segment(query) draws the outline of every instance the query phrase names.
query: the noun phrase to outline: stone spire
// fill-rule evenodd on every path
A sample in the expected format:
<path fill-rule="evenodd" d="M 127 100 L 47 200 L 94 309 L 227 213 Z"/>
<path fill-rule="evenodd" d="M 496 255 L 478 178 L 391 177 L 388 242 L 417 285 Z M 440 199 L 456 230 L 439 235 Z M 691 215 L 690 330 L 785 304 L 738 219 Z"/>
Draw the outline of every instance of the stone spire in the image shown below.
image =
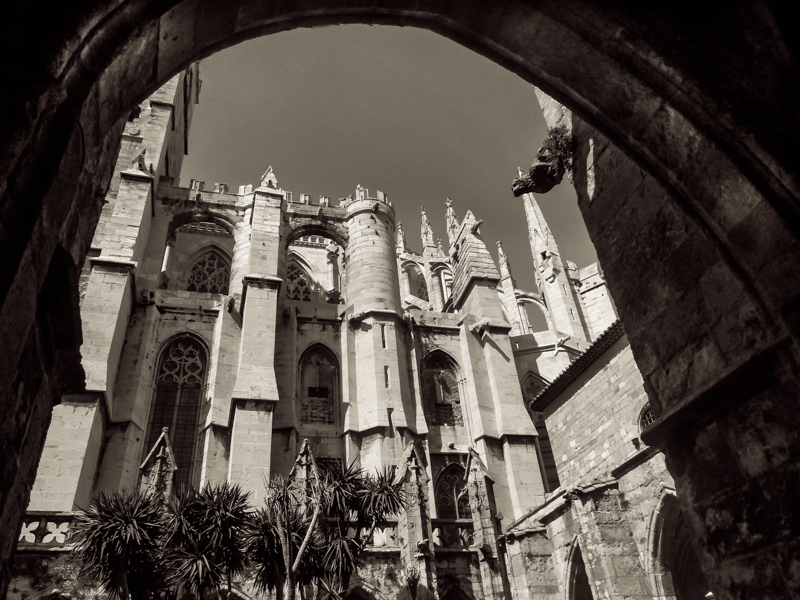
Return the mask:
<path fill-rule="evenodd" d="M 398 253 L 403 253 L 406 251 L 404 231 L 403 230 L 402 223 L 398 221 L 397 225 L 396 238 L 396 249 Z"/>
<path fill-rule="evenodd" d="M 511 274 L 509 262 L 507 256 L 504 251 L 502 244 L 502 242 L 498 240 L 497 242 L 499 266 L 501 278 L 509 277 L 513 276 Z"/>
<path fill-rule="evenodd" d="M 540 292 L 544 295 L 547 308 L 550 315 L 550 323 L 556 334 L 566 334 L 572 337 L 588 340 L 589 334 L 585 324 L 580 297 L 576 285 L 579 275 L 575 267 L 562 259 L 556 242 L 540 208 L 533 194 L 525 192 L 522 196 L 525 210 L 531 248 L 537 277 L 536 281 Z"/>
<path fill-rule="evenodd" d="M 427 216 L 425 208 L 421 206 L 421 216 L 422 220 L 421 227 L 421 235 L 423 247 L 435 247 L 433 239 L 433 234 L 428 217 Z"/>
<path fill-rule="evenodd" d="M 454 210 L 452 207 L 452 201 L 448 196 L 446 199 L 446 221 L 447 233 L 449 241 L 452 244 L 458 233 L 459 223 Z"/>
<path fill-rule="evenodd" d="M 558 252 L 558 250 L 549 227 L 539 206 L 533 195 L 528 193 L 523 196 L 523 203 L 525 210 L 531 247 L 535 264 L 539 265 L 542 259 L 541 253 L 548 250 Z"/>

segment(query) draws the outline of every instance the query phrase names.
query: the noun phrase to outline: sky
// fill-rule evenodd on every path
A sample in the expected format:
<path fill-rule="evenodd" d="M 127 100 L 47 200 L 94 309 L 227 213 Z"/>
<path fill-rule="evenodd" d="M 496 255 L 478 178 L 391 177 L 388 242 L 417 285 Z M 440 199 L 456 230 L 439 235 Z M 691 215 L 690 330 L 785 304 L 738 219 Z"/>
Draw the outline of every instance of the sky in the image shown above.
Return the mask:
<path fill-rule="evenodd" d="M 536 290 L 522 200 L 514 198 L 510 186 L 519 166 L 527 170 L 548 132 L 531 85 L 489 60 L 432 32 L 410 28 L 349 25 L 288 31 L 243 43 L 201 61 L 202 86 L 189 137 L 189 153 L 182 168 L 181 185 L 188 186 L 190 179 L 205 180 L 207 190 L 216 182 L 228 183 L 232 192 L 251 182 L 257 188 L 261 176 L 271 164 L 281 187 L 298 198 L 301 193 L 310 194 L 314 203 L 323 195 L 336 199 L 353 194 L 358 183 L 369 190 L 372 197 L 378 189 L 386 193 L 403 225 L 407 246 L 421 252 L 420 207 L 425 205 L 435 236 L 447 241 L 444 219 L 446 196 L 451 198 L 460 221 L 468 209 L 484 222 L 480 230 L 491 253 L 497 258 L 496 240 L 501 240 L 519 288 Z M 597 260 L 579 213 L 575 193 L 566 180 L 547 195 L 536 196 L 563 256 L 583 267 Z"/>

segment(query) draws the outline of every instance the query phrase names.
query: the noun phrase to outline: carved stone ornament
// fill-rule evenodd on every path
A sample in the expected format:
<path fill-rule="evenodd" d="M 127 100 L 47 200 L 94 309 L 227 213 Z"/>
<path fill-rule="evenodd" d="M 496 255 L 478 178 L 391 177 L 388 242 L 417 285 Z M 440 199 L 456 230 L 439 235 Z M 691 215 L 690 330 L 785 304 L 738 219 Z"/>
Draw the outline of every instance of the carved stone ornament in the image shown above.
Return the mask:
<path fill-rule="evenodd" d="M 546 193 L 561 182 L 567 167 L 563 153 L 556 138 L 551 134 L 539 149 L 536 157 L 527 174 L 523 173 L 521 169 L 512 184 L 513 196 L 518 197 L 526 193 Z"/>

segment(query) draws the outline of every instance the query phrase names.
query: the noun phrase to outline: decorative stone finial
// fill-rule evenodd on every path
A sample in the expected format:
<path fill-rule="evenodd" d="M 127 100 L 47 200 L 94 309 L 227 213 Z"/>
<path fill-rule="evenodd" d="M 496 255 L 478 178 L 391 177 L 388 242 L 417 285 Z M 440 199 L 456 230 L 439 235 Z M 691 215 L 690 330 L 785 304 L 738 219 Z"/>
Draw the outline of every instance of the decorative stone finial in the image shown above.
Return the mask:
<path fill-rule="evenodd" d="M 432 230 L 426 212 L 424 205 L 421 209 L 422 222 L 421 227 L 421 232 L 422 242 L 424 247 L 434 247 L 433 236 Z"/>
<path fill-rule="evenodd" d="M 457 235 L 459 227 L 459 223 L 452 205 L 452 200 L 448 196 L 446 199 L 446 225 L 448 237 L 451 244 L 454 241 Z"/>
<path fill-rule="evenodd" d="M 396 241 L 396 247 L 399 253 L 405 252 L 405 238 L 402 223 L 398 222 L 397 226 Z"/>

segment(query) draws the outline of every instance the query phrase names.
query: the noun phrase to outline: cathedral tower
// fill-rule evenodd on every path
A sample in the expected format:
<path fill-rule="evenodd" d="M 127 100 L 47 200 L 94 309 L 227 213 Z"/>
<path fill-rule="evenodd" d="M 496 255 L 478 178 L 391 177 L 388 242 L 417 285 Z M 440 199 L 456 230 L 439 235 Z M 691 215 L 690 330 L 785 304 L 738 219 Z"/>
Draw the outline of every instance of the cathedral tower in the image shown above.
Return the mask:
<path fill-rule="evenodd" d="M 414 423 L 415 409 L 407 375 L 408 361 L 396 257 L 396 225 L 394 208 L 384 199 L 370 199 L 365 189 L 363 196 L 348 204 L 346 208 L 349 238 L 346 256 L 347 285 L 345 295 L 352 308 L 346 315 L 348 323 L 343 354 L 348 362 L 349 378 L 356 383 L 350 388 L 349 408 L 345 433 L 359 448 L 361 464 L 368 472 L 398 462 L 404 447 L 399 432 L 408 428 L 407 419 Z"/>

